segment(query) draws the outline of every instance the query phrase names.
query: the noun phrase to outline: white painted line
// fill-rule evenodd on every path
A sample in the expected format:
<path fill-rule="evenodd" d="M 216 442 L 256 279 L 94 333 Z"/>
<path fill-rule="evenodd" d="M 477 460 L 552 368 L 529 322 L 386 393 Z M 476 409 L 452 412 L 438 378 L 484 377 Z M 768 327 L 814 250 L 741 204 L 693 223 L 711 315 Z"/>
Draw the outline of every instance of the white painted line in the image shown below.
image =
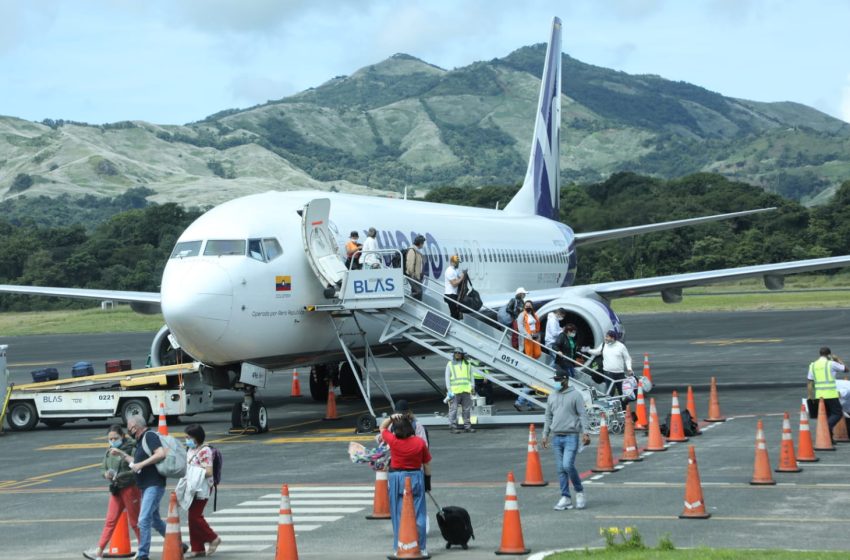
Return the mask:
<path fill-rule="evenodd" d="M 619 470 L 624 468 L 624 465 L 621 465 L 619 464 L 615 466 L 614 467 L 615 470 Z"/>
<path fill-rule="evenodd" d="M 373 505 L 373 499 L 365 500 L 346 499 L 326 500 L 317 499 L 313 500 L 301 500 L 296 498 L 291 500 L 291 504 L 295 510 L 295 506 L 326 505 L 332 506 L 335 505 Z"/>
<path fill-rule="evenodd" d="M 278 515 L 270 516 L 233 516 L 211 517 L 206 520 L 211 523 L 221 524 L 224 523 L 267 523 L 277 526 L 278 522 Z"/>
<path fill-rule="evenodd" d="M 216 511 L 212 516 L 225 515 L 252 513 L 279 513 L 279 504 L 275 504 L 260 502 L 245 502 L 233 508 L 228 508 Z M 307 507 L 302 506 L 292 508 L 294 513 L 340 513 L 345 514 L 363 511 L 366 508 L 360 507 Z M 270 506 L 267 508 L 261 508 L 241 507 L 246 505 L 265 505 Z"/>
<path fill-rule="evenodd" d="M 374 487 L 370 486 L 321 486 L 319 487 L 289 487 L 289 492 L 290 496 L 301 493 L 308 492 L 374 492 Z M 280 498 L 280 493 L 267 494 L 262 496 L 262 499 Z"/>
<path fill-rule="evenodd" d="M 289 496 L 292 499 L 307 499 L 318 498 L 322 499 L 339 498 L 372 499 L 374 495 L 373 491 L 367 492 L 357 492 L 325 493 L 306 493 Z M 272 498 L 249 501 L 244 503 L 253 505 L 255 503 L 260 505 L 274 503 L 280 503 L 280 496 Z"/>
<path fill-rule="evenodd" d="M 603 474 L 598 474 L 592 477 L 591 476 L 591 480 L 597 480 L 603 477 L 605 475 Z"/>
<path fill-rule="evenodd" d="M 643 456 L 646 457 L 652 456 L 655 453 L 652 451 L 647 451 L 643 453 Z"/>
<path fill-rule="evenodd" d="M 266 550 L 272 546 L 270 545 L 235 545 L 221 544 L 217 550 L 219 552 L 225 553 L 232 552 L 258 552 Z M 163 547 L 159 546 L 151 546 L 150 550 L 151 552 L 162 553 Z"/>
<path fill-rule="evenodd" d="M 277 534 L 270 534 L 268 535 L 228 535 L 226 539 L 227 541 L 232 543 L 267 542 L 275 542 L 277 538 Z M 310 525 L 305 528 L 296 527 L 296 531 L 309 531 L 319 527 L 319 525 Z M 158 535 L 152 537 L 151 542 L 164 542 L 164 538 Z M 188 531 L 184 534 L 188 535 Z"/>

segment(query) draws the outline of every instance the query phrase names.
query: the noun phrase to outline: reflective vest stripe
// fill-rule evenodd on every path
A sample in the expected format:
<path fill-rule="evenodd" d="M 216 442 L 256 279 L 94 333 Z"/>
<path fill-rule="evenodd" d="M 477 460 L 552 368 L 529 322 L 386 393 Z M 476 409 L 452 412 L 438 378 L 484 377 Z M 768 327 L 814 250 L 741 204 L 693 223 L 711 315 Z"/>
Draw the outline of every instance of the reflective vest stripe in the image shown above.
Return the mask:
<path fill-rule="evenodd" d="M 449 363 L 450 371 L 450 387 L 452 392 L 456 394 L 465 393 L 471 393 L 472 389 L 471 367 L 469 363 L 465 361 L 457 366 L 451 362 Z"/>
<path fill-rule="evenodd" d="M 811 364 L 810 368 L 813 374 L 815 391 L 815 399 L 825 399 L 838 398 L 839 396 L 836 386 L 835 379 L 831 371 L 830 362 L 825 359 L 819 359 Z"/>

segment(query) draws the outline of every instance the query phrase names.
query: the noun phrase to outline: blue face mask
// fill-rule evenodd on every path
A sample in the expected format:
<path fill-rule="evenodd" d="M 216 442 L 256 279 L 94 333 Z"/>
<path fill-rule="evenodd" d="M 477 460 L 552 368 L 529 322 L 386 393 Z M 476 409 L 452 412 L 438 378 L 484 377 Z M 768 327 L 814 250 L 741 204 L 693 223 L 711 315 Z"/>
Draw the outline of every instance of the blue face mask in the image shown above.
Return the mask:
<path fill-rule="evenodd" d="M 185 441 L 185 444 L 187 448 L 191 449 L 196 447 L 196 444 L 194 440 L 189 438 L 188 437 Z"/>
<path fill-rule="evenodd" d="M 119 448 L 123 442 L 122 440 L 115 440 L 113 441 L 109 441 L 111 447 L 115 448 Z"/>

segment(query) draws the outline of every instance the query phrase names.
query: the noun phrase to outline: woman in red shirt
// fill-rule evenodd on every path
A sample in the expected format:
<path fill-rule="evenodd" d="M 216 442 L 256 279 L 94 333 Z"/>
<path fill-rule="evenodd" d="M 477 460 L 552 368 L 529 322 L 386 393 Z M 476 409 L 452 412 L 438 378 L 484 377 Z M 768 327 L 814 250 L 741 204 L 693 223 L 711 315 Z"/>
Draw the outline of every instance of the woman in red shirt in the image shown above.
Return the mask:
<path fill-rule="evenodd" d="M 427 517 L 425 492 L 430 491 L 431 471 L 430 466 L 431 456 L 425 441 L 414 435 L 414 429 L 410 421 L 401 414 L 394 414 L 381 422 L 381 436 L 390 448 L 391 456 L 389 479 L 390 506 L 394 537 L 394 549 L 398 544 L 398 537 L 404 490 L 406 478 L 410 478 L 415 509 L 419 548 L 422 555 L 427 557 L 426 546 L 426 525 Z M 388 429 L 392 422 L 393 432 Z"/>

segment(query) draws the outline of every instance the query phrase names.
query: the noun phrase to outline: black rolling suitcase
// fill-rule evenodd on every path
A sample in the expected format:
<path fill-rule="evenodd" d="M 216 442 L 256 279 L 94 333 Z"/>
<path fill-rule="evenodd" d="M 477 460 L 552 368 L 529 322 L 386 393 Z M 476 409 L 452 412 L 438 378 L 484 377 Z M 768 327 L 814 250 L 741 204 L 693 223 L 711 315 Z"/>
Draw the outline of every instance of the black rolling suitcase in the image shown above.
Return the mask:
<path fill-rule="evenodd" d="M 458 506 L 449 506 L 442 509 L 430 493 L 428 493 L 437 509 L 436 518 L 442 535 L 446 541 L 446 548 L 448 549 L 453 545 L 459 545 L 464 549 L 468 549 L 468 541 L 475 538 L 469 514 L 467 510 Z"/>

